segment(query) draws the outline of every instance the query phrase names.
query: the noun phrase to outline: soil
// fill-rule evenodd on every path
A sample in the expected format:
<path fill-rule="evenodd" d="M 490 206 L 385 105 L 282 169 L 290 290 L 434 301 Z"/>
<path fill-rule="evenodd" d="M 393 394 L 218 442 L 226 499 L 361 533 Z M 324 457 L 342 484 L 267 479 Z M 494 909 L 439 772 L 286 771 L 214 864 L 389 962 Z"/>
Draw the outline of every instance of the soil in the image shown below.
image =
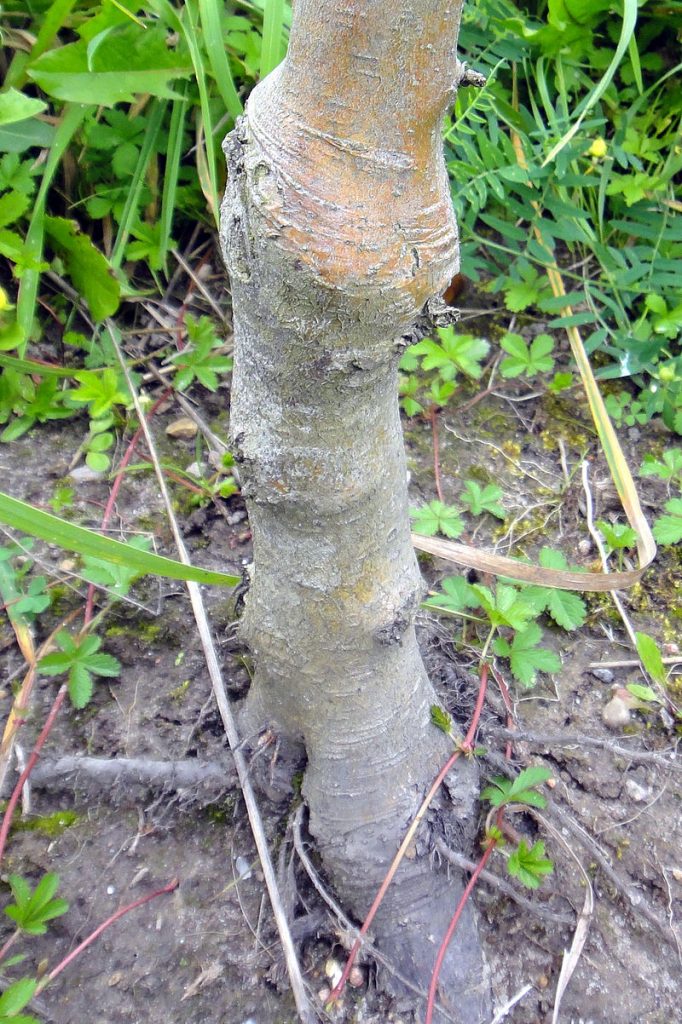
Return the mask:
<path fill-rule="evenodd" d="M 73 753 L 105 758 L 190 759 L 225 767 L 225 784 L 198 789 L 131 783 L 101 786 L 82 774 L 68 780 L 43 777 L 31 790 L 31 810 L 12 832 L 3 869 L 36 880 L 44 871 L 56 871 L 70 911 L 50 924 L 48 934 L 22 943 L 33 965 L 44 958 L 52 966 L 118 908 L 178 877 L 179 888 L 118 920 L 48 988 L 32 1011 L 53 1023 L 290 1024 L 296 1017 L 274 923 L 186 593 L 180 584 L 159 581 L 136 584 L 133 603 L 119 603 L 105 620 L 105 648 L 122 662 L 121 679 L 97 683 L 94 700 L 83 712 L 63 711 L 45 749 L 45 760 Z M 609 596 L 592 596 L 587 625 L 573 635 L 546 625 L 546 643 L 562 654 L 562 673 L 527 690 L 511 685 L 517 731 L 528 738 L 514 742 L 513 765 L 546 764 L 554 773 L 546 826 L 528 814 L 513 815 L 513 827 L 530 842 L 542 837 L 556 868 L 534 894 L 507 877 L 502 854 L 494 856 L 489 868 L 533 904 L 521 906 L 486 880 L 474 892 L 498 1011 L 526 988 L 527 992 L 499 1020 L 523 1024 L 550 1022 L 564 950 L 570 948 L 590 881 L 595 908 L 581 956 L 563 998 L 559 1019 L 566 1024 L 667 1024 L 681 1020 L 682 864 L 679 804 L 682 779 L 669 717 L 634 711 L 627 727 L 609 731 L 601 717 L 612 687 L 638 678 L 635 668 L 616 668 L 595 677 L 593 663 L 633 658 L 625 632 Z M 467 540 L 536 559 L 543 544 L 561 548 L 571 562 L 592 562 L 578 465 L 589 456 L 598 517 L 612 516 L 618 508 L 581 395 L 514 402 L 524 388 L 509 386 L 460 412 L 474 392 L 463 389 L 437 419 L 444 498 L 455 503 L 465 477 L 500 484 L 509 515 L 503 526 L 486 515 Z M 13 495 L 46 507 L 60 480 L 75 490 L 69 517 L 96 527 L 110 488 L 106 480 L 73 480 L 67 467 L 83 438 L 83 423 L 48 424 L 0 451 L 0 463 Z M 327 983 L 325 969 L 343 961 L 345 933 L 311 885 L 293 849 L 290 809 L 265 806 L 266 825 L 294 923 L 304 973 L 314 999 Z M 248 527 L 239 495 L 202 509 L 188 510 L 186 491 L 176 487 L 179 515 L 195 562 L 239 574 L 250 557 Z M 443 697 L 464 730 L 477 690 L 474 654 L 452 643 L 453 621 L 424 614 L 420 626 L 429 667 Z M 679 640 L 675 585 L 680 553 L 667 548 L 641 584 L 622 598 L 635 627 L 671 644 Z M 152 474 L 127 476 L 117 503 L 116 533 L 152 532 L 161 553 L 175 554 Z M 331 1019 L 346 1023 L 423 1020 L 424 1006 L 414 999 L 392 1001 L 379 990 L 370 960 L 359 987 L 349 990 Z M 237 702 L 248 688 L 248 658 L 233 645 L 234 602 L 227 592 L 203 588 L 229 691 Z M 431 425 L 415 419 L 405 423 L 414 504 L 435 498 Z M 493 685 L 481 730 L 483 774 L 499 772 L 505 749 L 505 710 Z M 153 418 L 161 450 L 183 467 L 195 460 L 195 441 L 167 438 L 164 428 L 181 414 L 170 406 Z M 40 678 L 20 741 L 28 751 L 56 693 L 54 681 Z M 631 466 L 671 441 L 652 424 L 622 436 Z M 41 638 L 84 594 L 86 585 L 74 577 L 40 623 Z M 218 433 L 225 433 L 226 390 L 213 396 L 199 389 L 193 396 Z M 22 660 L 7 624 L 0 628 L 6 679 L 20 677 Z M 34 551 L 62 578 L 75 561 L 55 548 L 37 545 Z M 650 478 L 641 480 L 641 497 L 651 513 L 665 501 L 665 485 Z M 457 568 L 424 557 L 424 572 L 431 585 Z M 2 703 L 8 712 L 12 688 L 6 684 Z"/>

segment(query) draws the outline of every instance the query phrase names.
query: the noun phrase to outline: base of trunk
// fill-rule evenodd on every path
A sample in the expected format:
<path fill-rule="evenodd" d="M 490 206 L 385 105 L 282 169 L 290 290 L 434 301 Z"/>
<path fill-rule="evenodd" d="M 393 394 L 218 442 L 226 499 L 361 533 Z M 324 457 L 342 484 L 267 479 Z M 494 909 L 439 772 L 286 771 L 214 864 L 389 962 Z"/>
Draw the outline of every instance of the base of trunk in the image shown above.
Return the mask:
<path fill-rule="evenodd" d="M 425 1000 L 415 990 L 427 993 L 438 950 L 464 888 L 462 879 L 433 864 L 433 836 L 447 834 L 449 842 L 470 854 L 478 824 L 478 771 L 475 762 L 461 759 L 448 778 L 446 791 L 438 795 L 397 873 L 369 930 L 369 939 L 383 957 L 377 964 L 378 986 L 397 999 L 400 1013 L 415 1011 L 417 1020 L 423 1019 Z M 310 830 L 332 892 L 359 925 L 363 921 L 409 825 L 409 820 L 358 823 L 333 836 L 319 807 L 311 807 Z M 466 905 L 441 969 L 437 1001 L 446 1013 L 435 1012 L 433 1019 L 437 1023 L 478 1024 L 491 1016 L 490 976 L 479 938 L 475 907 Z M 302 791 L 306 797 L 305 749 L 300 742 L 287 738 L 271 721 L 267 730 L 262 722 L 258 741 L 251 741 L 252 779 L 270 801 L 289 803 L 294 796 L 294 779 L 303 772 Z M 247 700 L 240 717 L 242 735 L 256 736 L 258 702 L 252 704 Z M 423 742 L 421 756 L 434 764 L 434 774 L 449 752 L 437 733 L 435 751 L 428 753 Z M 317 787 L 312 787 L 313 803 L 317 803 Z"/>

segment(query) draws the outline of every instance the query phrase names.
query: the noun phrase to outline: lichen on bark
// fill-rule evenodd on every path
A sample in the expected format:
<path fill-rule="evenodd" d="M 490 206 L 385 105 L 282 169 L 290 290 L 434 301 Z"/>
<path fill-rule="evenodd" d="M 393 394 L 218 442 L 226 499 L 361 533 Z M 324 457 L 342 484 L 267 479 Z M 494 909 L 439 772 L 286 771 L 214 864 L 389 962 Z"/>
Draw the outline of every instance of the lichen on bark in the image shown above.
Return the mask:
<path fill-rule="evenodd" d="M 460 7 L 442 0 L 296 0 L 288 57 L 251 95 L 244 118 L 226 141 L 228 177 L 221 232 L 234 307 L 235 357 L 230 423 L 254 538 L 254 571 L 242 622 L 242 636 L 254 655 L 255 675 L 244 714 L 249 730 L 270 724 L 281 737 L 304 745 L 307 762 L 302 790 L 326 871 L 344 901 L 361 918 L 448 745 L 430 723 L 430 707 L 436 699 L 419 654 L 413 622 L 423 588 L 410 538 L 406 469 L 397 397 L 397 365 L 407 338 L 418 335 L 458 267 L 457 236 L 440 141 L 440 123 L 457 85 L 456 39 Z M 453 895 L 458 883 L 434 880 L 424 856 L 405 864 L 377 923 L 378 939 L 412 979 L 427 984 L 434 936 L 446 926 L 448 906 L 438 887 Z M 477 1019 L 486 1002 L 485 973 L 471 916 L 445 979 L 451 1001 Z M 464 798 L 459 812 L 473 822 L 472 802 Z"/>

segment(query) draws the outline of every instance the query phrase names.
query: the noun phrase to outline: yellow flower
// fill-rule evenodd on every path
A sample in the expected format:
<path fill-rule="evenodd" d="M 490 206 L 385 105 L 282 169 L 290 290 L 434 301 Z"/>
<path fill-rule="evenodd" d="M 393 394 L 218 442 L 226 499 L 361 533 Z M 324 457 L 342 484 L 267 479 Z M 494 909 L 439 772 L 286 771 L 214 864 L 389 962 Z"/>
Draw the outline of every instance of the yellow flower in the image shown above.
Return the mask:
<path fill-rule="evenodd" d="M 604 139 L 600 137 L 594 139 L 588 151 L 589 155 L 597 159 L 601 159 L 607 154 L 607 145 Z"/>

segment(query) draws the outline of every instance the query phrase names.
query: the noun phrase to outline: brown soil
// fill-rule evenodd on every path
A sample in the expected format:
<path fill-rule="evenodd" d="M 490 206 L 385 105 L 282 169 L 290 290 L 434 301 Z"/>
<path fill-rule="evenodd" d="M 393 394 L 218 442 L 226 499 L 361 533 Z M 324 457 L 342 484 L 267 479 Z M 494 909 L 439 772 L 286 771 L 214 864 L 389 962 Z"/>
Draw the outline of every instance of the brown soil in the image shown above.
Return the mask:
<path fill-rule="evenodd" d="M 78 753 L 101 757 L 191 758 L 225 765 L 226 788 L 202 792 L 132 785 L 102 788 L 85 779 L 33 788 L 30 816 L 10 837 L 4 869 L 35 879 L 46 870 L 58 871 L 70 912 L 51 924 L 47 936 L 22 943 L 32 965 L 45 957 L 52 966 L 117 908 L 178 876 L 177 891 L 133 912 L 114 925 L 44 992 L 35 1013 L 56 1024 L 172 1021 L 199 1024 L 288 1024 L 296 1019 L 275 928 L 186 594 L 180 584 L 149 582 L 136 586 L 133 597 L 145 607 L 121 603 L 105 622 L 106 648 L 123 663 L 121 679 L 98 684 L 94 700 L 84 712 L 64 711 L 47 745 L 46 757 Z M 556 780 L 546 817 L 560 838 L 526 814 L 514 815 L 514 827 L 529 840 L 544 839 L 556 870 L 534 895 L 508 880 L 536 909 L 522 907 L 486 881 L 474 894 L 498 1009 L 528 984 L 527 994 L 501 1019 L 520 1024 L 550 1022 L 564 949 L 569 948 L 590 878 L 596 906 L 580 961 L 565 993 L 559 1020 L 568 1024 L 666 1024 L 681 1019 L 682 859 L 680 852 L 680 761 L 670 754 L 641 762 L 636 754 L 674 749 L 675 735 L 660 715 L 635 713 L 627 729 L 610 733 L 600 717 L 611 688 L 589 670 L 590 663 L 633 657 L 621 623 L 607 597 L 592 597 L 588 624 L 575 635 L 547 627 L 547 643 L 562 654 L 563 672 L 527 691 L 511 686 L 519 731 L 537 737 L 514 743 L 513 764 L 546 763 Z M 543 544 L 560 547 L 571 561 L 588 561 L 580 479 L 575 467 L 586 454 L 593 456 L 592 477 L 601 517 L 617 509 L 583 404 L 577 397 L 514 404 L 494 395 L 460 415 L 455 400 L 438 420 L 445 499 L 456 500 L 466 475 L 500 483 L 509 515 L 502 530 L 487 516 L 470 540 L 534 557 Z M 266 811 L 266 822 L 312 996 L 326 985 L 325 963 L 343 958 L 344 932 L 316 894 L 293 851 L 289 808 Z M 46 505 L 82 438 L 82 428 L 64 424 L 41 429 L 0 451 L 12 494 Z M 247 529 L 237 495 L 218 512 L 213 507 L 182 516 L 196 562 L 238 573 L 249 558 Z M 434 679 L 464 729 L 477 689 L 473 654 L 450 645 L 454 622 L 423 615 L 423 637 Z M 679 621 L 674 583 L 680 560 L 670 549 L 624 602 L 636 628 L 673 643 Z M 117 503 L 122 533 L 152 528 L 161 551 L 174 554 L 152 476 L 129 475 Z M 333 1020 L 364 1022 L 423 1020 L 423 1008 L 414 998 L 393 1002 L 377 990 L 371 962 L 365 986 L 349 990 Z M 204 590 L 229 690 L 237 699 L 248 687 L 248 664 L 231 642 L 233 609 L 226 592 Z M 434 497 L 430 425 L 412 421 L 407 440 L 415 504 Z M 490 756 L 482 759 L 482 772 L 494 775 L 504 753 L 504 708 L 493 686 L 480 734 Z M 109 485 L 97 481 L 75 484 L 74 519 L 96 526 Z M 53 681 L 40 679 L 21 742 L 28 749 L 56 693 Z M 650 425 L 624 437 L 632 465 L 670 441 Z M 168 440 L 162 430 L 177 414 L 170 410 L 154 419 L 157 436 L 183 466 L 194 460 L 194 442 Z M 1 628 L 6 677 L 20 672 L 20 656 L 5 625 Z M 46 817 L 68 808 L 78 817 L 56 835 L 46 829 Z M 642 498 L 655 510 L 665 498 L 663 484 L 643 479 Z M 425 559 L 425 572 L 431 583 L 457 569 Z M 228 400 L 202 394 L 209 419 Z M 51 565 L 64 561 L 59 550 L 37 547 Z M 79 600 L 67 590 L 58 602 L 61 615 Z M 634 669 L 615 669 L 616 684 L 636 678 Z M 506 879 L 502 854 L 494 856 L 490 870 Z M 633 751 L 632 758 L 606 749 L 614 743 Z M 3 701 L 6 715 L 12 690 L 6 686 Z M 588 746 L 585 736 L 607 746 Z"/>

